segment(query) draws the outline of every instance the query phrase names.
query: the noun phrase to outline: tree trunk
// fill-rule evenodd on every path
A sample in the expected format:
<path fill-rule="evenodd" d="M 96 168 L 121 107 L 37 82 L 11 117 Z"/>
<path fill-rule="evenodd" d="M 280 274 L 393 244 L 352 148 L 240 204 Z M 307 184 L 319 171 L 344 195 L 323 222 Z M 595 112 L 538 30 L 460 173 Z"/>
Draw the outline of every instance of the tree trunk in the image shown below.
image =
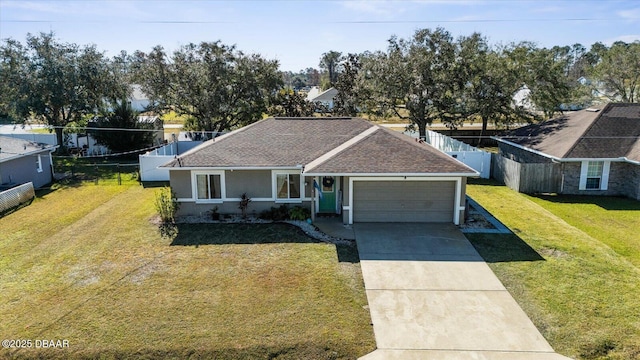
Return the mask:
<path fill-rule="evenodd" d="M 58 151 L 64 151 L 65 148 L 66 150 L 66 144 L 64 144 L 63 129 L 62 127 L 55 127 L 54 129 L 56 134 L 57 144 L 59 147 Z"/>
<path fill-rule="evenodd" d="M 427 123 L 425 122 L 418 122 L 417 125 L 418 125 L 419 135 L 420 140 L 426 141 L 426 127 Z"/>
<path fill-rule="evenodd" d="M 488 118 L 484 116 L 481 117 L 482 121 L 482 126 L 478 141 L 476 147 L 480 147 L 481 146 L 484 135 L 486 132 L 488 124 Z"/>

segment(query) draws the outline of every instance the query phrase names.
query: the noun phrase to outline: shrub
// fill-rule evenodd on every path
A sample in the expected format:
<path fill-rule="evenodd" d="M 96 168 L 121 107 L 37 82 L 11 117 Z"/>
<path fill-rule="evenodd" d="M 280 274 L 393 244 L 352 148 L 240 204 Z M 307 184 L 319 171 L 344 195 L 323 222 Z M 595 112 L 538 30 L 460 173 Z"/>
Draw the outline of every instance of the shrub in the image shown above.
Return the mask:
<path fill-rule="evenodd" d="M 242 217 L 245 218 L 247 217 L 247 210 L 249 203 L 251 200 L 246 193 L 244 193 L 241 195 L 241 199 L 239 205 L 240 210 L 241 208 L 242 213 Z"/>
<path fill-rule="evenodd" d="M 309 218 L 310 218 L 311 215 L 310 210 L 304 207 L 300 206 L 297 206 L 291 209 L 290 209 L 288 214 L 290 219 L 293 220 L 299 220 L 304 221 Z"/>
<path fill-rule="evenodd" d="M 169 187 L 165 187 L 156 193 L 155 202 L 155 206 L 156 210 L 160 217 L 163 223 L 173 223 L 175 220 L 175 214 L 179 208 L 179 204 L 174 194 Z"/>
<path fill-rule="evenodd" d="M 286 204 L 284 204 L 277 208 L 272 206 L 269 210 L 262 211 L 259 216 L 260 219 L 276 221 L 281 221 L 289 219 L 289 209 Z"/>

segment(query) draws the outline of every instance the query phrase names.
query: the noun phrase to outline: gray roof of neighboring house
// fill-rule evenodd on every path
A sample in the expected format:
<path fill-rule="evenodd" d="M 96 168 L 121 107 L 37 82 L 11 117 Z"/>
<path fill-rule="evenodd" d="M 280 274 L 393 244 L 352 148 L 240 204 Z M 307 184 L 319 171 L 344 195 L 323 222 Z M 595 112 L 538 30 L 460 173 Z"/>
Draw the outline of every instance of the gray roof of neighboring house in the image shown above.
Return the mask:
<path fill-rule="evenodd" d="M 357 118 L 269 118 L 209 141 L 169 162 L 165 167 L 175 168 L 186 167 L 261 167 L 269 168 L 305 166 L 306 173 L 368 173 L 372 174 L 417 173 L 461 173 L 472 175 L 476 172 L 460 162 L 428 145 L 419 143 L 408 136 L 385 129 L 363 119 Z"/>
<path fill-rule="evenodd" d="M 510 132 L 498 140 L 503 140 L 559 158 L 620 158 L 624 157 L 636 161 L 640 161 L 640 104 L 633 104 L 611 103 L 596 112 L 585 110 L 569 113 L 561 117 L 538 124 L 529 125 Z"/>
<path fill-rule="evenodd" d="M 31 154 L 46 151 L 51 151 L 55 150 L 56 146 L 40 143 L 38 143 L 8 136 L 0 136 L 0 163 Z"/>

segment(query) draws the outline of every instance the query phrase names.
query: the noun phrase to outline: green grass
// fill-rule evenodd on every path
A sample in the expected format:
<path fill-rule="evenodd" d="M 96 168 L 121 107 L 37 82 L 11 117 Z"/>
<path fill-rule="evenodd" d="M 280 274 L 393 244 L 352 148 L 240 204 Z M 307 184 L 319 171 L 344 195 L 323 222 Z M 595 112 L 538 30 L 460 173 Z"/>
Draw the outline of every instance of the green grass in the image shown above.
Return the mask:
<path fill-rule="evenodd" d="M 88 181 L 100 184 L 124 184 L 133 185 L 138 183 L 139 177 L 139 164 L 137 160 L 129 158 L 108 158 L 110 159 L 97 158 L 54 157 L 54 169 L 56 173 L 65 174 L 69 176 L 66 180 L 72 182 L 86 182 Z"/>
<path fill-rule="evenodd" d="M 46 128 L 36 128 L 34 129 L 30 129 L 29 131 L 30 133 L 41 134 L 51 134 L 55 133 L 51 130 Z"/>
<path fill-rule="evenodd" d="M 540 195 L 529 199 L 542 206 L 571 225 L 583 231 L 607 245 L 634 264 L 640 269 L 640 201 L 625 198 L 613 197 Z"/>
<path fill-rule="evenodd" d="M 588 359 L 640 359 L 640 271 L 632 262 L 638 255 L 638 247 L 626 246 L 624 255 L 612 245 L 625 241 L 612 241 L 624 233 L 629 243 L 636 244 L 638 239 L 634 233 L 640 212 L 623 199 L 609 199 L 616 207 L 595 209 L 588 202 L 584 204 L 545 200 L 519 194 L 505 187 L 486 184 L 468 185 L 468 194 L 514 232 L 510 235 L 488 234 L 468 234 L 467 236 L 557 352 L 573 358 Z M 572 225 L 554 212 L 571 214 L 577 218 L 581 216 L 600 216 L 599 225 L 586 218 Z M 617 220 L 627 218 L 629 223 Z"/>
<path fill-rule="evenodd" d="M 129 358 L 314 359 L 353 359 L 374 350 L 375 346 L 359 264 L 339 261 L 335 245 L 314 242 L 296 228 L 286 225 L 266 226 L 198 224 L 180 225 L 174 238 L 162 237 L 154 223 L 153 199 L 157 189 L 146 189 L 139 186 L 97 186 L 87 183 L 73 187 L 64 187 L 44 194 L 29 206 L 0 219 L 0 295 L 0 337 L 14 339 L 68 339 L 71 348 L 60 350 L 0 350 L 0 358 Z"/>

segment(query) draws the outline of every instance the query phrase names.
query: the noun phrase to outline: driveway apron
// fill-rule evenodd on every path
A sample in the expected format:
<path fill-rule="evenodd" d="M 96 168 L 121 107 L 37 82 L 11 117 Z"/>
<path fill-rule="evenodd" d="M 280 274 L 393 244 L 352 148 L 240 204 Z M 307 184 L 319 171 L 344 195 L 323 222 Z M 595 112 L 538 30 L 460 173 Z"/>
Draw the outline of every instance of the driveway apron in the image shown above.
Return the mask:
<path fill-rule="evenodd" d="M 462 233 L 453 224 L 389 224 L 367 223 L 354 225 L 355 235 L 359 251 L 362 271 L 378 350 L 361 358 L 366 360 L 391 359 L 568 359 L 555 352 Z"/>

